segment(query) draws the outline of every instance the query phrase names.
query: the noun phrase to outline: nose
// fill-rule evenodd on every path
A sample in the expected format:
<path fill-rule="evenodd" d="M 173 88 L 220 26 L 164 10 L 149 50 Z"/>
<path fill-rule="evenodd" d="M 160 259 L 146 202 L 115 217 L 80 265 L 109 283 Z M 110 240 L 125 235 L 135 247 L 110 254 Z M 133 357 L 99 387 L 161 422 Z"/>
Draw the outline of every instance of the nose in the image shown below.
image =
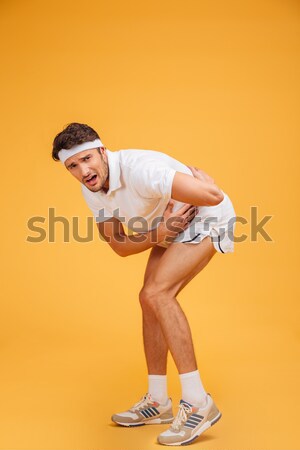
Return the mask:
<path fill-rule="evenodd" d="M 82 178 L 85 178 L 89 176 L 90 172 L 90 170 L 88 166 L 84 164 L 81 167 L 81 172 Z"/>

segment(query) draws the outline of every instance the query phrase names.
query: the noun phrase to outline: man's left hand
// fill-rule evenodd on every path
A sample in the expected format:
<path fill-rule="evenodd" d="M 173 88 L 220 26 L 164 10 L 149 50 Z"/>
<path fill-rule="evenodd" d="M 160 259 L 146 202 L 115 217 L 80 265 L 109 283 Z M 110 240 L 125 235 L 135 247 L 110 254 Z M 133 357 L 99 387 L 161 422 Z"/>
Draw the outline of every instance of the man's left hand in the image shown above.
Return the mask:
<path fill-rule="evenodd" d="M 193 176 L 201 181 L 207 182 L 208 183 L 215 184 L 215 180 L 202 170 L 198 168 L 191 166 L 187 166 L 192 172 Z"/>

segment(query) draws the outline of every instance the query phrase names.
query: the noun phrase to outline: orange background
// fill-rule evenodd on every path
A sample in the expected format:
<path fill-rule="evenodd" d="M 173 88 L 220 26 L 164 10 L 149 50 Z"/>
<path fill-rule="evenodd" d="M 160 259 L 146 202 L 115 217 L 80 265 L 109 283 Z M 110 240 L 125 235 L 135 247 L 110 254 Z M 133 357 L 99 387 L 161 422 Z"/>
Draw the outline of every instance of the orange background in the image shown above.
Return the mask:
<path fill-rule="evenodd" d="M 158 448 L 155 438 L 165 427 L 117 428 L 110 423 L 111 414 L 127 408 L 146 391 L 147 381 L 141 335 L 141 316 L 138 297 L 149 252 L 121 259 L 104 243 L 96 239 L 91 243 L 62 242 L 62 226 L 57 224 L 56 242 L 28 243 L 27 220 L 33 216 L 47 216 L 51 206 L 59 216 L 79 217 L 81 235 L 86 231 L 86 217 L 91 215 L 81 195 L 79 183 L 49 156 L 53 138 L 67 124 L 74 121 L 87 123 L 98 131 L 103 142 L 111 150 L 126 148 L 154 149 L 165 152 L 187 164 L 201 167 L 211 175 L 232 200 L 238 215 L 250 220 L 250 206 L 258 206 L 259 221 L 264 215 L 274 215 L 266 227 L 274 242 L 248 240 L 236 245 L 235 254 L 216 256 L 206 269 L 181 293 L 180 300 L 191 324 L 202 380 L 223 414 L 222 420 L 191 446 L 198 449 L 299 450 L 299 256 L 298 239 L 299 207 L 299 90 L 300 5 L 294 0 L 233 1 L 118 1 L 19 1 L 2 1 L 0 6 L 1 60 L 1 126 L 2 253 L 1 266 L 2 290 L 0 327 L 1 349 L 0 393 L 0 448 L 4 450 L 88 450 L 145 450 Z M 180 397 L 179 383 L 174 364 L 169 360 L 169 391 L 176 405 Z M 236 235 L 250 232 L 249 224 L 236 227 Z"/>

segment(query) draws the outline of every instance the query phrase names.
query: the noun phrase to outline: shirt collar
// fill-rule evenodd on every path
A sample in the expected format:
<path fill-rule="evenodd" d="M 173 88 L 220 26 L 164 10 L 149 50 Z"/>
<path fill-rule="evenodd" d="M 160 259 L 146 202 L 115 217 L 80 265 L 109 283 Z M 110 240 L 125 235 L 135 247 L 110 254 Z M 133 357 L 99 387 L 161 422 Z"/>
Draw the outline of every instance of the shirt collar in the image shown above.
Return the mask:
<path fill-rule="evenodd" d="M 121 174 L 120 171 L 119 152 L 113 152 L 107 149 L 106 148 L 106 153 L 108 161 L 109 173 L 109 189 L 105 195 L 108 196 L 114 191 L 121 187 L 121 182 L 120 178 Z"/>

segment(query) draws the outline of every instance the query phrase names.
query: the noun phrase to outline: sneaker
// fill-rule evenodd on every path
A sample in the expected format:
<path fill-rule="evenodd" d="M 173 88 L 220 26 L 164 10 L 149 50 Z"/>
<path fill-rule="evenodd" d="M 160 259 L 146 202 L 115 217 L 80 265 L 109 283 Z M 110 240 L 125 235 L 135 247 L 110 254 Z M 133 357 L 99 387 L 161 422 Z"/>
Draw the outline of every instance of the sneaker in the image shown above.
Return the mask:
<path fill-rule="evenodd" d="M 172 402 L 170 398 L 168 400 L 165 405 L 163 405 L 153 400 L 150 394 L 148 393 L 141 398 L 141 400 L 134 405 L 127 411 L 120 413 L 112 415 L 112 421 L 119 425 L 130 427 L 133 426 L 139 426 L 149 424 L 166 424 L 171 423 L 174 419 L 172 409 Z"/>
<path fill-rule="evenodd" d="M 206 406 L 200 408 L 192 405 L 182 400 L 180 402 L 178 413 L 174 421 L 169 429 L 158 436 L 158 443 L 166 445 L 187 445 L 196 439 L 207 429 L 215 423 L 221 418 L 221 414 L 215 404 L 210 395 L 208 393 Z"/>

